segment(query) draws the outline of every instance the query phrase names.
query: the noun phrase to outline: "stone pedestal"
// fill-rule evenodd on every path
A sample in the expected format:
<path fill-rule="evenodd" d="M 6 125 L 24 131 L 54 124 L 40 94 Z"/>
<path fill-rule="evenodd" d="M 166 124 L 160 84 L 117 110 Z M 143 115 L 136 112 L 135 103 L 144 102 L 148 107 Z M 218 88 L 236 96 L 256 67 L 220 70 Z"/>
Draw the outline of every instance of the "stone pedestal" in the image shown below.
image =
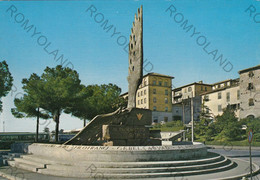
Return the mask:
<path fill-rule="evenodd" d="M 127 114 L 126 119 L 124 119 L 120 124 L 116 121 L 114 121 L 110 124 L 108 124 L 102 125 L 102 141 L 105 141 L 104 146 L 136 146 L 157 145 L 161 145 L 161 141 L 160 140 L 150 139 L 151 135 L 150 134 L 149 127 L 145 127 L 151 124 L 151 111 L 146 109 L 142 109 L 134 108 Z"/>
<path fill-rule="evenodd" d="M 118 110 L 110 114 L 100 115 L 96 117 L 80 132 L 73 138 L 64 144 L 85 145 L 93 145 L 116 146 L 142 146 L 157 145 L 161 145 L 161 141 L 152 136 L 149 130 L 148 126 L 150 126 L 152 121 L 152 114 L 151 110 L 146 109 L 134 108 L 128 108 L 130 109 Z"/>

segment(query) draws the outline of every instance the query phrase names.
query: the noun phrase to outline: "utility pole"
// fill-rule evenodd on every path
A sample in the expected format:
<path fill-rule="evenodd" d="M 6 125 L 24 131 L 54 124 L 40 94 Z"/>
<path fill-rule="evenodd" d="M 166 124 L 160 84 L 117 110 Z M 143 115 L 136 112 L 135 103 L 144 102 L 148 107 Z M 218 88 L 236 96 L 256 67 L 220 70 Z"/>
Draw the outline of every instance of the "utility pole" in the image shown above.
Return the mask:
<path fill-rule="evenodd" d="M 35 142 L 39 142 L 38 141 L 39 137 L 38 139 L 39 135 L 39 123 L 40 113 L 40 109 L 38 106 L 37 111 L 37 118 L 36 129 L 36 133 Z"/>
<path fill-rule="evenodd" d="M 193 105 L 193 94 L 191 97 L 191 115 L 192 129 L 192 142 L 194 142 L 194 118 Z"/>
<path fill-rule="evenodd" d="M 251 128 L 248 133 L 248 139 L 249 145 L 249 149 L 250 163 L 250 179 L 252 180 L 252 163 L 251 148 L 251 144 L 253 137 L 253 132 Z"/>
<path fill-rule="evenodd" d="M 182 117 L 183 123 L 184 125 L 185 123 L 185 109 L 184 100 L 182 100 L 182 115 L 183 119 Z"/>

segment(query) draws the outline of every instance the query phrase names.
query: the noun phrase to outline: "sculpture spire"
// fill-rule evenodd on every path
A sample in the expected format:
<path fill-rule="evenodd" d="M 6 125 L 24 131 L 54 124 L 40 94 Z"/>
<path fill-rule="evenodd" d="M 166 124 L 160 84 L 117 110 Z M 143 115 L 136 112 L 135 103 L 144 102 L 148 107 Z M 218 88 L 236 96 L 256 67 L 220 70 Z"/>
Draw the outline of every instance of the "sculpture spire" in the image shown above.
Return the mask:
<path fill-rule="evenodd" d="M 136 93 L 140 84 L 141 84 L 143 75 L 143 11 L 142 6 L 138 9 L 137 16 L 135 13 L 135 19 L 133 23 L 133 28 L 132 26 L 131 33 L 129 43 L 129 64 L 128 83 L 128 104 L 127 108 L 132 108 L 136 107 Z"/>

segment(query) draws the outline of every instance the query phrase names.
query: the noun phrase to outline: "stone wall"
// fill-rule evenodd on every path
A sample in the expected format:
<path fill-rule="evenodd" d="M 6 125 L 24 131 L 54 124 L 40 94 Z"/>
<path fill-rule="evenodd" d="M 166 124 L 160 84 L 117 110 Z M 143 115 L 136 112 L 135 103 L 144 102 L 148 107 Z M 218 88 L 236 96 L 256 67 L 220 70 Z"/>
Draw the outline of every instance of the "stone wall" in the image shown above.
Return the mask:
<path fill-rule="evenodd" d="M 107 161 L 116 162 L 127 162 L 150 161 L 163 161 L 178 160 L 191 159 L 200 157 L 201 158 L 207 156 L 207 150 L 206 146 L 201 143 L 194 142 L 194 145 L 186 145 L 164 146 L 88 146 L 66 145 L 38 144 L 33 144 L 29 146 L 29 153 L 43 157 L 53 157 L 55 161 L 67 159 L 65 160 L 70 161 L 90 161 L 97 162 L 101 161 L 103 162 Z"/>
<path fill-rule="evenodd" d="M 240 108 L 241 106 L 240 114 L 240 118 L 245 118 L 249 116 L 260 117 L 260 66 L 258 69 L 254 69 L 244 72 L 243 71 L 240 75 L 240 89 L 241 95 L 240 94 L 241 102 Z M 252 86 L 252 89 L 249 88 L 250 84 L 249 86 L 250 82 Z M 249 105 L 251 100 L 253 104 Z"/>

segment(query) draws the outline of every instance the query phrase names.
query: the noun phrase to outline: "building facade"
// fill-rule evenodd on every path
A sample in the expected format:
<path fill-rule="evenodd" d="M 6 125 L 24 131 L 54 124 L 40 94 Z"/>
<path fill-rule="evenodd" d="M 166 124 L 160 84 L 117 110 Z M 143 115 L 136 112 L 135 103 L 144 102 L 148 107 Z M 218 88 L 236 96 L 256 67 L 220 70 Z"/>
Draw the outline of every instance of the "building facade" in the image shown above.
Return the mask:
<path fill-rule="evenodd" d="M 152 122 L 157 123 L 164 121 L 162 122 L 172 121 L 172 92 L 171 94 L 172 86 L 172 81 L 173 77 L 156 73 L 149 73 L 144 76 L 143 77 L 142 82 L 139 87 L 137 91 L 136 98 L 136 107 L 139 108 L 149 109 L 152 110 Z M 127 93 L 126 93 L 121 96 L 126 97 L 127 97 Z"/>
<path fill-rule="evenodd" d="M 240 77 L 240 93 L 241 91 L 240 99 L 241 103 L 240 108 L 241 106 L 240 114 L 240 118 L 253 117 L 260 117 L 260 65 L 253 67 L 239 71 Z"/>
<path fill-rule="evenodd" d="M 202 80 L 198 82 L 192 83 L 172 90 L 173 97 L 172 101 L 173 103 L 172 112 L 173 120 L 181 120 L 184 124 L 188 124 L 191 120 L 192 114 L 192 110 L 193 112 L 193 120 L 195 121 L 199 121 L 199 117 L 201 110 L 202 101 L 201 100 L 201 94 L 206 92 L 210 92 L 212 90 L 212 86 L 208 84 L 204 84 Z M 190 108 L 193 107 L 193 109 Z"/>
<path fill-rule="evenodd" d="M 136 95 L 136 108 L 143 108 L 152 110 L 152 122 L 157 123 L 175 120 L 180 120 L 185 124 L 189 124 L 193 118 L 194 121 L 199 121 L 202 105 L 211 115 L 213 120 L 217 116 L 223 114 L 223 110 L 229 105 L 234 109 L 236 115 L 239 119 L 249 117 L 260 117 L 260 65 L 239 71 L 240 78 L 234 79 L 230 79 L 212 84 L 206 84 L 201 81 L 185 85 L 172 90 L 172 81 L 173 77 L 156 73 L 149 73 L 143 77 L 141 85 L 140 85 Z M 121 96 L 127 97 L 127 92 Z"/>
<path fill-rule="evenodd" d="M 239 79 L 231 79 L 223 81 L 213 84 L 212 85 L 212 90 L 211 92 L 203 93 L 202 96 L 202 103 L 203 101 L 206 109 L 211 115 L 213 119 L 217 116 L 223 114 L 223 110 L 229 105 L 235 110 L 235 113 L 237 117 L 239 117 L 240 107 L 240 94 Z"/>

